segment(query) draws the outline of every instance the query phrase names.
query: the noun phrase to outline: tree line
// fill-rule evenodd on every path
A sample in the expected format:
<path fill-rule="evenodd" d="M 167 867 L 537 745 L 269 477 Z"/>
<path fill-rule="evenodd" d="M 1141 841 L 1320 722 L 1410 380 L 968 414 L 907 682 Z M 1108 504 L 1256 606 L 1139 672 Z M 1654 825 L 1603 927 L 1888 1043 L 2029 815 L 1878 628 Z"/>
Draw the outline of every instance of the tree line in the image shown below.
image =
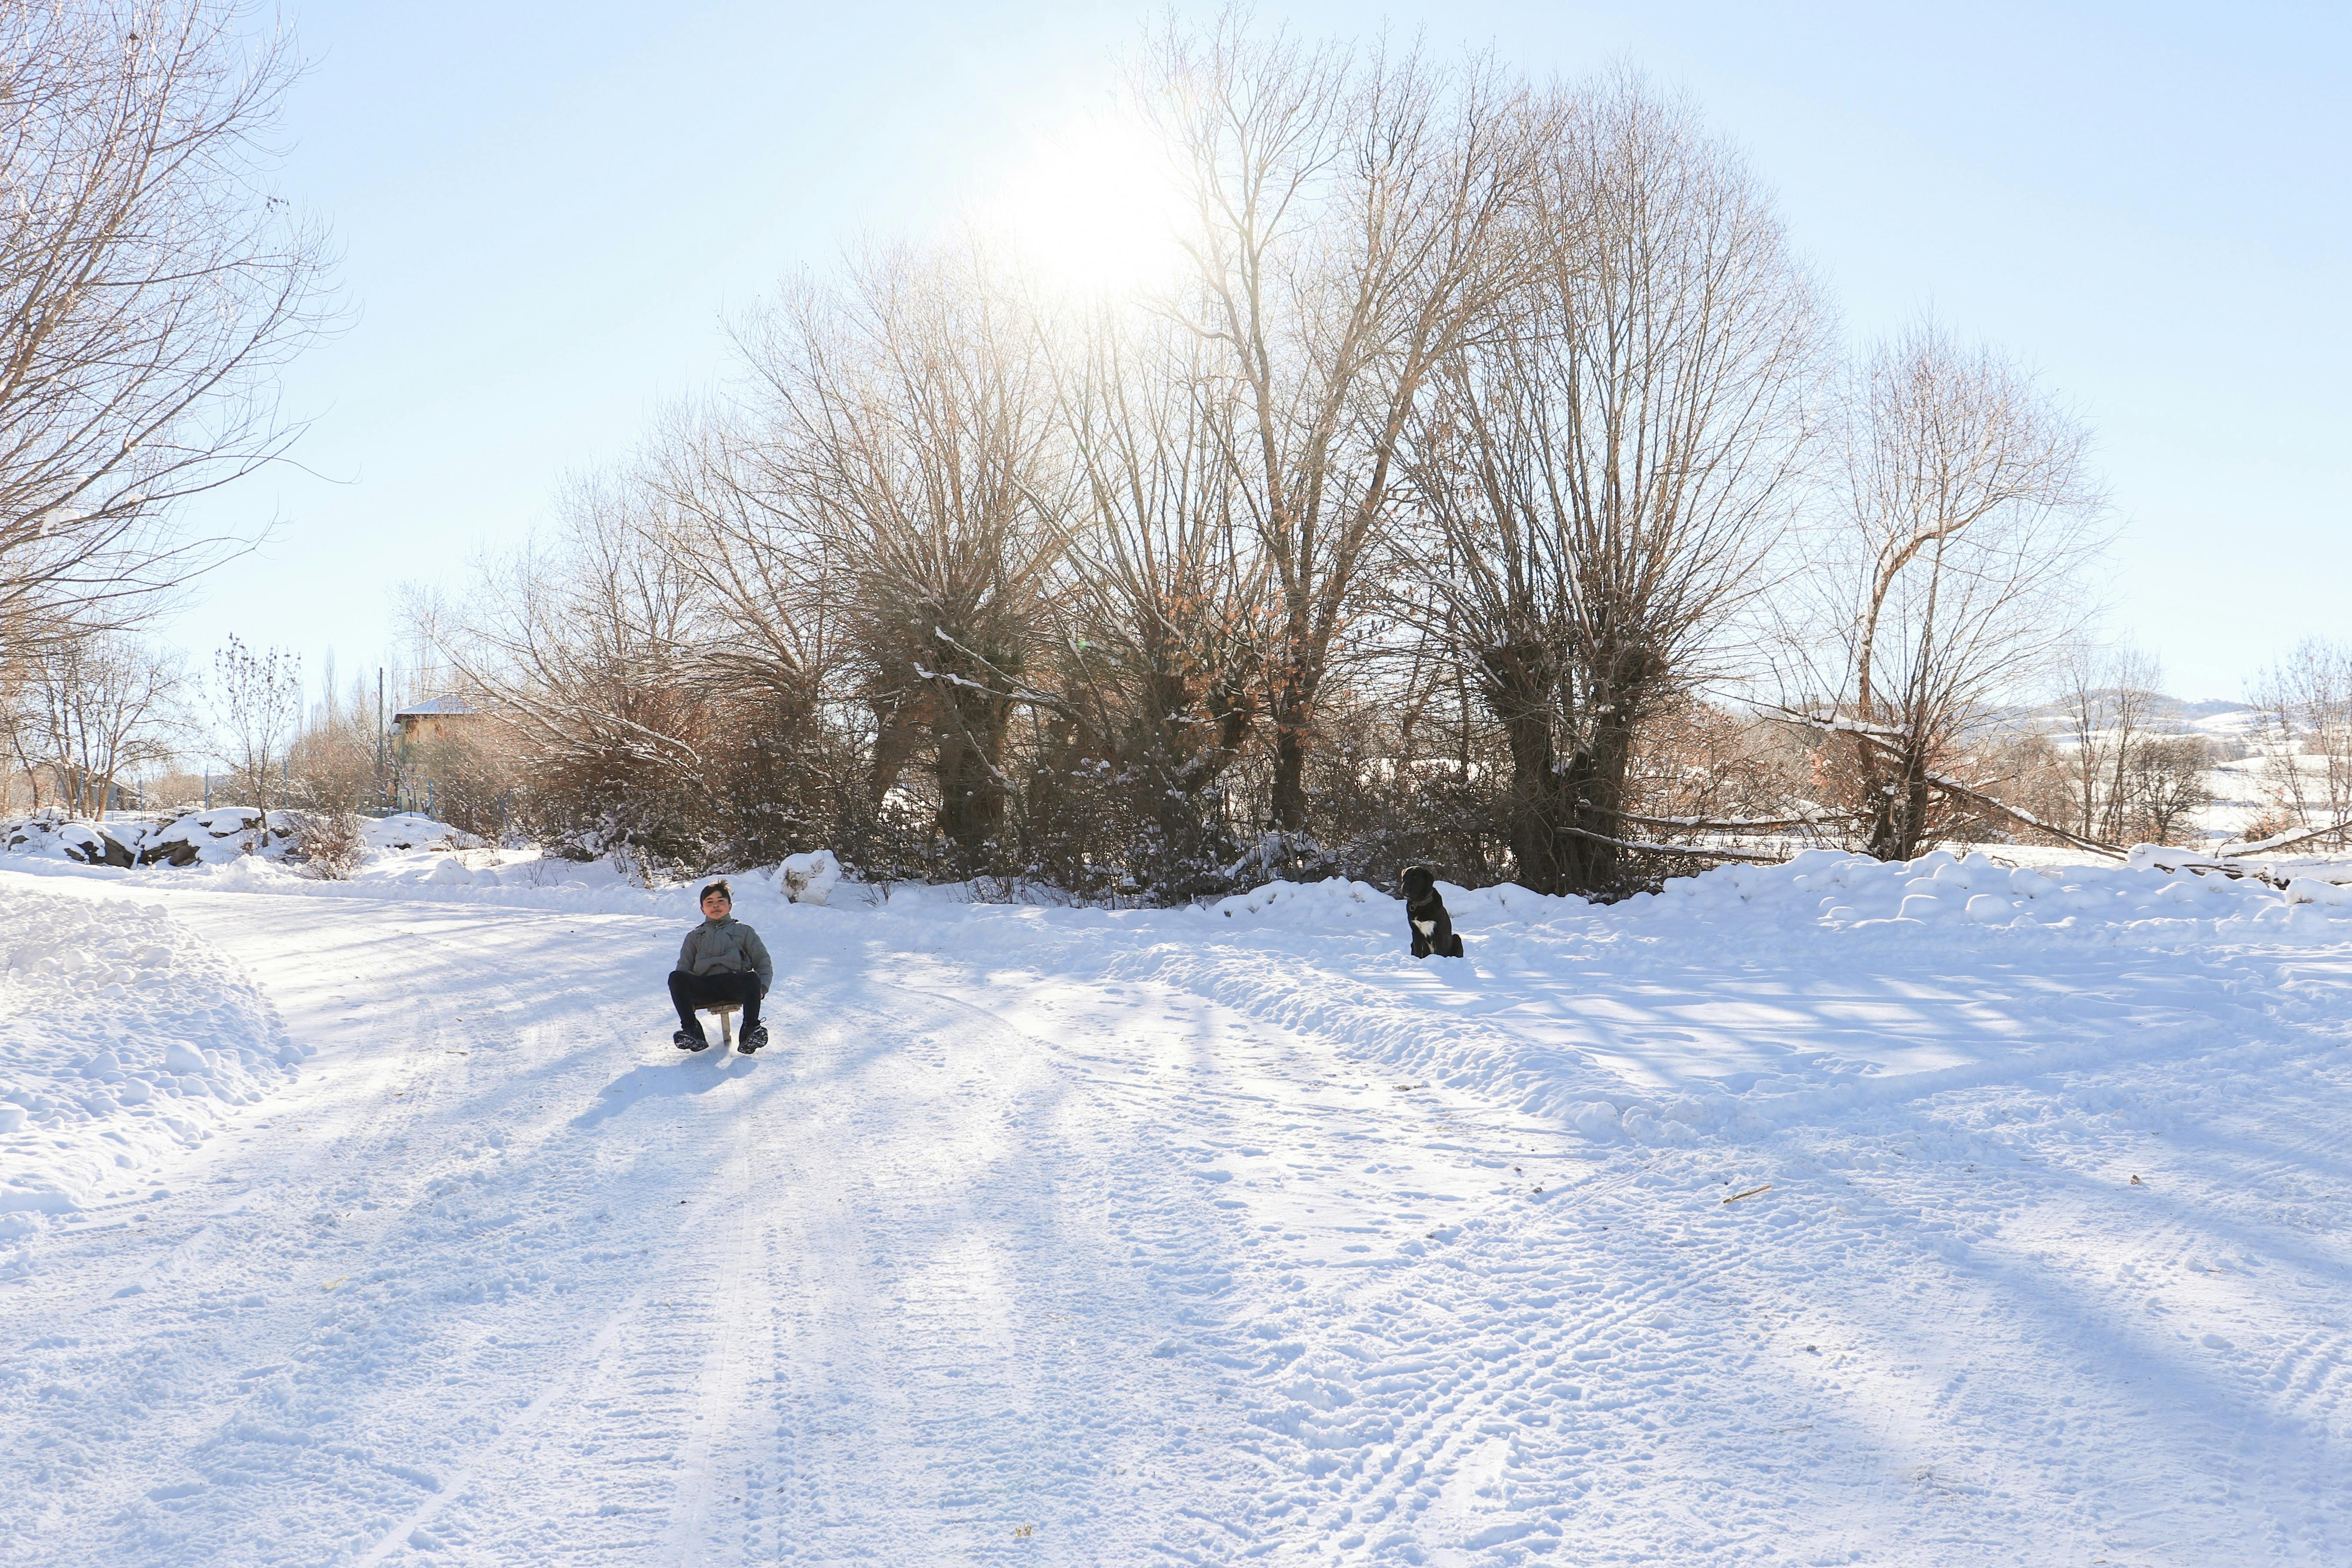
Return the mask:
<path fill-rule="evenodd" d="M 1794 835 L 1906 858 L 1962 820 L 2016 821 L 1973 763 L 1991 712 L 2068 637 L 2104 515 L 2079 426 L 2010 361 L 1923 323 L 1847 363 L 1832 310 L 1757 177 L 1685 104 L 1628 74 L 1540 86 L 1488 59 L 1302 41 L 1232 20 L 1160 32 L 1137 56 L 1128 92 L 1182 193 L 1182 279 L 1143 299 L 1050 292 L 981 244 L 877 249 L 797 281 L 732 329 L 733 384 L 656 429 L 635 460 L 574 489 L 556 536 L 487 568 L 476 593 L 416 606 L 441 652 L 508 724 L 533 818 L 552 838 L 689 866 L 762 859 L 820 841 L 899 868 L 1182 898 L 1266 871 L 1391 876 L 1406 859 L 1550 891 L 1619 892 L 1736 833 Z"/>
<path fill-rule="evenodd" d="M 1950 837 L 2035 837 L 2097 847 L 2180 834 L 2202 800 L 2203 752 L 2154 713 L 2147 672 L 2098 665 L 2082 633 L 2106 518 L 2082 426 L 2011 358 L 1921 321 L 1855 353 L 1760 181 L 1686 103 L 1623 71 L 1572 84 L 1530 82 L 1493 58 L 1305 40 L 1232 18 L 1161 28 L 1135 51 L 1123 91 L 1181 195 L 1178 278 L 1127 295 L 1047 288 L 986 242 L 875 247 L 793 281 L 730 328 L 733 376 L 658 423 L 633 459 L 570 489 L 554 532 L 407 606 L 426 659 L 407 696 L 459 693 L 485 712 L 469 739 L 411 759 L 452 821 L 667 872 L 758 864 L 822 844 L 872 875 L 1025 879 L 1087 897 L 1185 899 L 1268 875 L 1391 878 L 1415 860 L 1459 879 L 1610 896 L 1691 867 L 1829 843 L 1898 858 Z M 9 10 L 0 79 L 0 707 L 14 773 L 66 811 L 101 810 L 120 780 L 192 743 L 173 724 L 195 684 L 136 632 L 171 591 L 252 541 L 192 535 L 183 503 L 277 458 L 299 431 L 272 404 L 273 372 L 326 323 L 323 238 L 268 190 L 268 132 L 295 68 L 290 44 L 228 0 Z M 389 800 L 385 749 L 364 690 L 303 707 L 299 661 L 234 641 L 215 658 L 205 701 L 241 794 L 340 818 Z M 2340 652 L 2294 657 L 2258 692 L 2273 815 L 2292 827 L 2339 808 Z M 2060 721 L 2019 710 L 2055 681 Z"/>

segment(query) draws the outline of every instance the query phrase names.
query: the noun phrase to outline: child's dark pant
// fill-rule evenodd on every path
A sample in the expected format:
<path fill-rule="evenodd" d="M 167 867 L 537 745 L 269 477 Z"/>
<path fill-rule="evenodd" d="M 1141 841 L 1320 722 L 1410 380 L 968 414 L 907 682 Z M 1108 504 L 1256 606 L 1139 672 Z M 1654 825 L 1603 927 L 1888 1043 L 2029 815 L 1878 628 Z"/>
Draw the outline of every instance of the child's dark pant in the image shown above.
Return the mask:
<path fill-rule="evenodd" d="M 698 975 L 674 970 L 668 976 L 669 993 L 678 1013 L 681 1028 L 698 1036 L 704 1031 L 693 1015 L 696 1008 L 724 1003 L 739 1004 L 742 1008 L 741 1029 L 746 1032 L 759 1025 L 762 990 L 758 975 L 749 973 L 726 973 Z"/>

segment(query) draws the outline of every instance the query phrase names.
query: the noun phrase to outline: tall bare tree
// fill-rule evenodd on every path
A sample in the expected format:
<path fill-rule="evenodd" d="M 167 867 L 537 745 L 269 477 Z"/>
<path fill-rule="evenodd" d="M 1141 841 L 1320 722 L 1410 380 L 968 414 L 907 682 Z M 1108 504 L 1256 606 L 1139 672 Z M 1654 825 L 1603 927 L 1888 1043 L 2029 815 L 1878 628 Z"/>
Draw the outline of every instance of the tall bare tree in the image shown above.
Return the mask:
<path fill-rule="evenodd" d="M 269 135 L 299 64 L 288 34 L 260 30 L 242 0 L 69 0 L 0 6 L 0 653 L 62 626 L 120 624 L 151 595 L 219 560 L 237 541 L 179 529 L 177 503 L 224 484 L 281 453 L 297 430 L 275 409 L 271 374 L 320 324 L 322 238 L 268 189 Z"/>
<path fill-rule="evenodd" d="M 414 633 L 465 694 L 478 698 L 490 723 L 536 757 L 541 796 L 556 804 L 540 828 L 566 847 L 617 855 L 639 873 L 708 864 L 698 835 L 710 813 L 705 788 L 708 684 L 692 654 L 698 640 L 698 577 L 662 496 L 626 473 L 576 480 L 564 499 L 557 535 L 482 565 L 476 596 L 456 605 L 414 594 L 404 610 Z"/>
<path fill-rule="evenodd" d="M 967 250 L 922 257 L 902 251 L 868 258 L 839 290 L 801 287 L 738 335 L 755 384 L 756 460 L 771 503 L 814 531 L 845 577 L 868 700 L 875 717 L 873 793 L 879 799 L 926 738 L 932 748 L 940 829 L 965 869 L 984 865 L 1000 837 L 1014 784 L 1004 770 L 1013 710 L 1040 698 L 1032 668 L 1046 639 L 1042 614 L 1061 551 L 1064 465 L 1055 461 L 1053 403 L 1039 342 L 1027 310 L 982 254 Z"/>
<path fill-rule="evenodd" d="M 2082 616 L 2082 570 L 2103 540 L 2104 498 L 2087 470 L 2085 433 L 2020 370 L 1990 350 L 1967 350 L 1925 321 L 1870 355 L 1853 396 L 1835 525 L 1815 574 L 1817 617 L 1798 628 L 1790 668 L 1793 683 L 1816 700 L 1794 702 L 1788 710 L 1851 748 L 1870 853 L 1885 859 L 1910 858 L 1931 837 L 1939 803 L 1980 792 L 1965 777 L 1964 740 L 1997 700 L 2021 695 L 2064 649 Z"/>
<path fill-rule="evenodd" d="M 1525 91 L 1486 63 L 1447 68 L 1416 54 L 1307 48 L 1230 14 L 1202 31 L 1174 25 L 1156 40 L 1140 74 L 1140 100 L 1167 139 L 1192 209 L 1185 237 L 1194 277 L 1177 308 L 1235 384 L 1242 416 L 1232 450 L 1240 498 L 1270 565 L 1276 609 L 1265 670 L 1274 752 L 1270 812 L 1275 826 L 1296 832 L 1308 828 L 1306 763 L 1322 689 L 1349 622 L 1362 608 L 1370 565 L 1397 508 L 1395 458 L 1411 412 L 1433 370 L 1482 328 L 1516 275 L 1512 219 L 1529 197 L 1537 142 Z"/>
<path fill-rule="evenodd" d="M 766 722 L 781 735 L 800 735 L 832 699 L 848 657 L 846 574 L 828 553 L 824 540 L 794 505 L 793 496 L 766 483 L 758 444 L 722 409 L 681 409 L 674 415 L 640 460 L 636 480 L 673 520 L 663 534 L 693 580 L 705 632 L 679 655 L 700 664 L 713 685 L 759 696 L 768 710 Z"/>
<path fill-rule="evenodd" d="M 1077 478 L 1069 507 L 1056 682 L 1077 743 L 1099 761 L 1130 773 L 1158 836 L 1159 875 L 1182 880 L 1221 852 L 1227 819 L 1213 795 L 1252 733 L 1259 712 L 1266 604 L 1265 559 L 1238 502 L 1232 452 L 1241 413 L 1230 379 L 1210 373 L 1203 345 L 1179 324 L 1098 311 L 1065 347 L 1057 374 L 1059 406 Z"/>
<path fill-rule="evenodd" d="M 1513 773 L 1511 842 L 1520 880 L 1545 892 L 1607 889 L 1618 882 L 1626 775 L 1643 725 L 1718 667 L 1726 627 L 1743 602 L 1769 585 L 1766 566 L 1798 500 L 1818 367 L 1822 310 L 1764 193 L 1734 155 L 1706 136 L 1691 110 L 1622 76 L 1561 100 L 1541 120 L 1550 130 L 1527 226 L 1521 285 L 1501 299 L 1492 328 L 1442 362 L 1405 454 L 1425 527 L 1403 536 L 1396 607 L 1449 645 L 1509 740 Z"/>

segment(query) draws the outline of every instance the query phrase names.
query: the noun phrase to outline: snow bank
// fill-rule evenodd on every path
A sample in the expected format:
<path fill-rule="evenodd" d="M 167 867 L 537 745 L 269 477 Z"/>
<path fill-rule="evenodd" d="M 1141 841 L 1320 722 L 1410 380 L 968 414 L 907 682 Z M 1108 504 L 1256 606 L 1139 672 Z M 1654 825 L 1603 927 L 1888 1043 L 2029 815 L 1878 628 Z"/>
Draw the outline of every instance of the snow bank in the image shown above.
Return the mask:
<path fill-rule="evenodd" d="M 403 812 L 378 818 L 362 818 L 362 837 L 367 848 L 377 853 L 438 848 L 479 848 L 481 841 L 450 825 L 420 813 Z"/>
<path fill-rule="evenodd" d="M 2082 929 L 2200 921 L 2284 919 L 2289 904 L 2275 889 L 2248 879 L 2106 863 L 2013 868 L 1981 854 L 1962 858 L 1939 850 L 1911 862 L 1880 862 L 1860 856 L 1816 849 L 1779 867 L 1734 866 L 1668 883 L 1664 891 L 1627 901 L 1627 917 L 1635 921 L 1719 917 L 1761 911 L 1832 927 L 1870 928 L 1887 921 L 1910 926 L 1952 925 Z"/>
<path fill-rule="evenodd" d="M 2352 900 L 2325 883 L 2291 886 L 2105 864 L 2022 868 L 1938 852 L 1906 864 L 1812 851 L 1782 867 L 1729 866 L 1611 906 L 1507 888 L 1442 889 L 1468 950 L 1465 962 L 1410 958 L 1401 901 L 1361 883 L 1273 884 L 1196 910 L 1119 911 L 959 905 L 916 889 L 853 913 L 747 909 L 753 922 L 813 920 L 805 936 L 766 932 L 780 952 L 833 929 L 867 931 L 869 950 L 934 953 L 1035 976 L 1069 976 L 1194 994 L 1404 1087 L 1436 1087 L 1500 1102 L 1597 1142 L 1682 1146 L 1718 1135 L 1744 1141 L 1859 1105 L 1994 1081 L 2029 1059 L 2054 1070 L 2249 1026 L 2201 1000 L 2176 1006 L 2162 997 L 2171 966 L 2137 954 L 2178 953 L 2187 967 L 2237 966 L 2248 995 L 2266 989 L 2282 949 L 2352 943 Z M 1989 1009 L 1972 1000 L 1961 977 L 1990 968 L 2042 975 L 2049 1000 L 2023 1012 Z"/>
<path fill-rule="evenodd" d="M 1667 882 L 1662 890 L 1606 906 L 1507 885 L 1476 889 L 1440 883 L 1457 930 L 1474 942 L 1633 938 L 1700 925 L 1720 932 L 1717 940 L 1784 941 L 1802 930 L 1885 941 L 2013 940 L 2002 933 L 2042 930 L 2080 940 L 2129 942 L 2176 941 L 2196 929 L 2221 936 L 2253 927 L 2352 920 L 2352 891 L 2310 874 L 2283 889 L 2210 869 L 2118 863 L 2009 865 L 1986 855 L 1937 851 L 1910 862 L 1884 862 L 1832 850 L 1810 850 L 1779 866 L 1733 865 Z M 747 920 L 799 905 L 810 914 L 828 906 L 848 918 L 948 920 L 970 925 L 973 940 L 991 941 L 991 923 L 1014 944 L 1102 922 L 1217 942 L 1211 930 L 1391 936 L 1402 930 L 1402 901 L 1365 883 L 1335 879 L 1303 885 L 1278 881 L 1208 904 L 1184 909 L 1110 910 L 978 904 L 962 887 L 868 889 L 842 882 L 838 861 L 822 851 L 739 879 L 739 910 Z M 473 847 L 446 825 L 413 816 L 370 823 L 371 860 L 348 882 L 317 882 L 229 848 L 207 848 L 201 864 L 173 878 L 225 879 L 236 889 L 318 898 L 416 900 L 694 920 L 694 883 L 646 889 L 606 861 L 578 863 Z M 152 876 L 156 873 L 30 858 L 21 868 L 81 877 Z"/>
<path fill-rule="evenodd" d="M 286 1080 L 302 1057 L 260 992 L 233 962 L 153 907 L 13 879 L 0 886 L 0 1245 L 21 1242 L 97 1205 L 132 1198 L 177 1152 L 202 1142 L 234 1109 L 255 1102 Z"/>
<path fill-rule="evenodd" d="M 2156 926 L 2178 934 L 2184 921 L 2284 922 L 2298 904 L 2352 916 L 2352 890 L 2306 879 L 2282 890 L 2252 879 L 2104 863 L 2014 868 L 1980 854 L 1959 858 L 1941 849 L 1911 862 L 1884 862 L 1831 850 L 1811 850 L 1780 866 L 1732 865 L 1667 882 L 1662 890 L 1606 906 L 1574 897 L 1549 897 L 1510 885 L 1475 889 L 1439 884 L 1457 929 L 1469 935 L 1545 928 L 1570 920 L 1602 931 L 1641 932 L 1695 921 L 1735 925 L 1760 937 L 1804 927 L 1869 931 L 1903 940 L 1924 936 L 1926 928 L 1984 927 L 2105 932 Z M 1210 916 L 1256 929 L 1339 931 L 1363 923 L 1401 931 L 1402 901 L 1361 883 L 1335 880 L 1305 885 L 1276 882 L 1209 906 Z"/>

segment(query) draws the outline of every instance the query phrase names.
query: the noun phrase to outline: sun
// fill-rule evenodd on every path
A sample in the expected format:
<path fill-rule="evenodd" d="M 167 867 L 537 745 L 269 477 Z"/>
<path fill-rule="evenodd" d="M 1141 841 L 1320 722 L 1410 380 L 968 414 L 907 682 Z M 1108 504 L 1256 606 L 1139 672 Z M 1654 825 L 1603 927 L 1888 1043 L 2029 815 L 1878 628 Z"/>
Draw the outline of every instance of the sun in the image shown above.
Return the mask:
<path fill-rule="evenodd" d="M 1082 115 L 1034 142 L 1027 153 L 976 205 L 982 230 L 1003 244 L 1015 260 L 1043 279 L 1080 296 L 1110 298 L 1151 294 L 1174 280 L 1184 259 L 1179 238 L 1183 196 L 1166 151 L 1144 125 L 1132 119 L 1106 112 Z"/>

